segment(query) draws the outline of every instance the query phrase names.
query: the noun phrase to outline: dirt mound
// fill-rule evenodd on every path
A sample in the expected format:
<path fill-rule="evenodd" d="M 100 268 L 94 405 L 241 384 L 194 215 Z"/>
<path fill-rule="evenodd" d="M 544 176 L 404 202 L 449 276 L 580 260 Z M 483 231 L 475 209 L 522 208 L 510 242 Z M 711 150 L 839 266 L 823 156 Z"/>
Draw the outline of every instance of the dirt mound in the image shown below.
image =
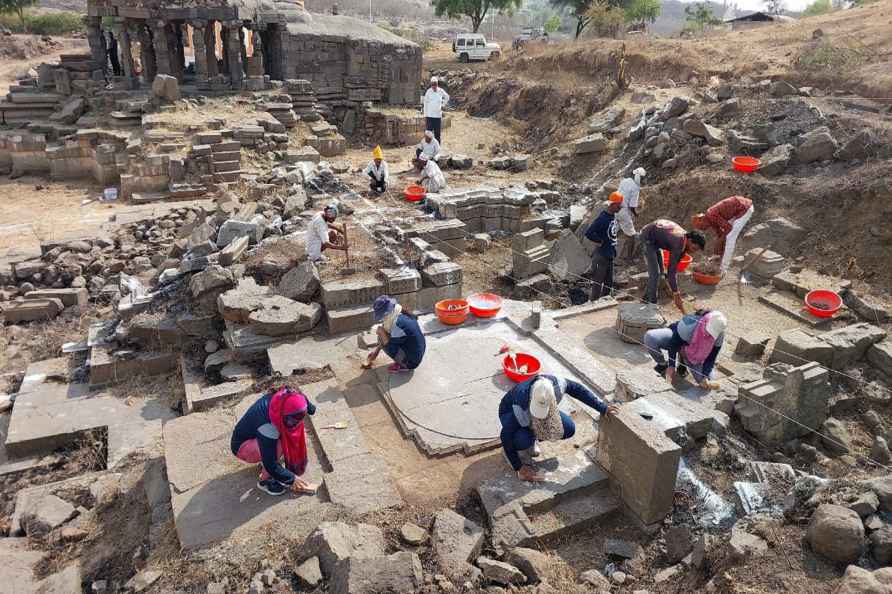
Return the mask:
<path fill-rule="evenodd" d="M 26 60 L 52 53 L 62 46 L 59 42 L 48 36 L 12 35 L 0 35 L 0 58 L 5 59 Z"/>

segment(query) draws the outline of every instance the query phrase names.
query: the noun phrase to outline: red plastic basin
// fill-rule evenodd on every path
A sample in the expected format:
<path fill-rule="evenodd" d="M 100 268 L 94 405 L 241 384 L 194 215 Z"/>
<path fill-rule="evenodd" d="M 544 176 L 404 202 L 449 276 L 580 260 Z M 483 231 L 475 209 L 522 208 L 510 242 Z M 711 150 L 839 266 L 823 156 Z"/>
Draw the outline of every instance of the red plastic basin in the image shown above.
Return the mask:
<path fill-rule="evenodd" d="M 449 325 L 456 325 L 461 324 L 468 318 L 469 308 L 467 301 L 460 299 L 448 299 L 437 302 L 435 308 L 438 319 L 444 324 Z"/>
<path fill-rule="evenodd" d="M 706 285 L 718 285 L 722 278 L 722 275 L 711 275 L 700 272 L 694 270 L 692 274 L 694 281 L 699 284 Z"/>
<path fill-rule="evenodd" d="M 813 290 L 808 293 L 805 298 L 805 304 L 808 311 L 816 317 L 823 318 L 827 318 L 831 317 L 841 308 L 842 300 L 838 294 L 829 290 Z"/>
<path fill-rule="evenodd" d="M 535 357 L 529 354 L 523 353 L 517 353 L 516 356 L 506 355 L 503 360 L 503 370 L 506 376 L 513 381 L 519 383 L 526 381 L 538 374 L 541 367 L 540 361 Z M 517 368 L 522 368 L 524 365 L 527 369 L 525 373 L 518 371 Z M 515 360 L 517 366 L 515 368 Z"/>
<path fill-rule="evenodd" d="M 502 305 L 502 298 L 496 294 L 490 293 L 478 293 L 469 296 L 467 300 L 471 313 L 479 318 L 490 318 L 495 316 L 499 312 Z"/>
<path fill-rule="evenodd" d="M 757 170 L 760 166 L 761 162 L 758 158 L 743 156 L 732 157 L 732 164 L 734 169 L 740 172 L 747 173 L 751 173 Z"/>
<path fill-rule="evenodd" d="M 688 267 L 691 263 L 693 259 L 690 254 L 684 254 L 679 263 L 677 270 L 677 272 L 684 272 Z M 660 250 L 662 256 L 663 262 L 664 270 L 668 270 L 670 259 L 670 253 L 666 250 Z"/>
<path fill-rule="evenodd" d="M 404 192 L 406 200 L 412 202 L 418 202 L 424 199 L 426 194 L 426 190 L 421 186 L 413 184 L 407 187 Z"/>

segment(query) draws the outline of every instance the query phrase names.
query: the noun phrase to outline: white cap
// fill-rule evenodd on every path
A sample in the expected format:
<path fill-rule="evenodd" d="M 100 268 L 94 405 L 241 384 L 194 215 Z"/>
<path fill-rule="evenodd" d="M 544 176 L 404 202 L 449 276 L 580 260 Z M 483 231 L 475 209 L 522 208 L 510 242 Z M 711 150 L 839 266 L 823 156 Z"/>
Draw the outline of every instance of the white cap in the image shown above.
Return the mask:
<path fill-rule="evenodd" d="M 432 76 L 430 80 L 431 84 L 438 83 L 438 77 L 436 76 Z"/>
<path fill-rule="evenodd" d="M 639 178 L 641 178 L 646 176 L 646 170 L 642 167 L 638 167 L 632 172 L 634 177 Z"/>
<path fill-rule="evenodd" d="M 727 326 L 727 318 L 722 312 L 710 312 L 709 317 L 707 321 L 706 328 L 707 333 L 714 339 L 717 340 L 723 335 Z"/>
<path fill-rule="evenodd" d="M 531 389 L 530 410 L 531 415 L 538 419 L 543 419 L 547 416 L 550 409 L 555 400 L 554 388 L 551 381 L 546 378 L 540 378 L 533 382 Z"/>
<path fill-rule="evenodd" d="M 419 160 L 422 162 L 427 162 L 429 159 L 428 155 L 424 153 L 421 153 L 419 156 Z"/>
<path fill-rule="evenodd" d="M 433 131 L 431 130 L 425 130 L 424 135 L 424 136 L 429 137 L 433 137 L 434 135 Z"/>

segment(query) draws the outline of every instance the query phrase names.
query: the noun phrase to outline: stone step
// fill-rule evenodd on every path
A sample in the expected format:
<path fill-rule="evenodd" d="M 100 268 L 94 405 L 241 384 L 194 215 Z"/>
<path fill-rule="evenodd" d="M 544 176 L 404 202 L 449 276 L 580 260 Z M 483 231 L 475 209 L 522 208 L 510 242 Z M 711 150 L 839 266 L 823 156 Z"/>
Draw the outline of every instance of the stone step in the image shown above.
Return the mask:
<path fill-rule="evenodd" d="M 125 358 L 115 354 L 111 349 L 101 346 L 96 346 L 91 349 L 89 365 L 90 372 L 89 383 L 91 387 L 105 385 L 124 381 L 140 375 L 162 375 L 176 369 L 177 361 L 174 353 L 154 352 L 136 352 L 132 358 Z"/>
<path fill-rule="evenodd" d="M 10 102 L 14 104 L 56 104 L 60 102 L 62 97 L 59 95 L 49 93 L 29 92 L 17 92 L 15 93 L 10 93 L 6 96 Z"/>
<path fill-rule="evenodd" d="M 337 309 L 326 309 L 326 318 L 328 325 L 328 333 L 332 335 L 359 330 L 367 330 L 373 323 L 372 310 L 371 306 L 365 306 L 349 307 Z"/>

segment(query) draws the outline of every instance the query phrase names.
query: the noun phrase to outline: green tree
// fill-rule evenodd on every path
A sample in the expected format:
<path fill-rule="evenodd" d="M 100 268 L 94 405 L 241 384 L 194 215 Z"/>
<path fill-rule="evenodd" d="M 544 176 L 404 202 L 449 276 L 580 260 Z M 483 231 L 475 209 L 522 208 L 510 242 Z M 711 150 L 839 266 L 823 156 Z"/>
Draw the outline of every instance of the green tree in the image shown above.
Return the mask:
<path fill-rule="evenodd" d="M 560 10 L 566 10 L 571 13 L 577 20 L 575 38 L 578 38 L 590 21 L 587 13 L 592 4 L 592 0 L 549 0 L 554 7 Z"/>
<path fill-rule="evenodd" d="M 809 4 L 803 12 L 803 16 L 815 16 L 825 14 L 830 12 L 834 9 L 831 0 L 815 0 L 813 3 Z"/>
<path fill-rule="evenodd" d="M 657 20 L 661 12 L 661 4 L 660 0 L 632 0 L 624 10 L 626 20 L 633 23 L 639 23 L 644 24 L 648 22 L 653 23 Z"/>
<path fill-rule="evenodd" d="M 544 28 L 547 33 L 552 34 L 560 28 L 561 24 L 561 19 L 557 14 L 553 14 L 551 17 L 546 20 L 544 24 Z"/>
<path fill-rule="evenodd" d="M 471 19 L 472 27 L 474 33 L 478 32 L 480 26 L 490 11 L 503 12 L 510 12 L 521 6 L 523 0 L 433 0 L 433 6 L 438 16 L 446 16 L 451 19 L 459 19 L 466 16 Z"/>
<path fill-rule="evenodd" d="M 17 15 L 21 23 L 23 30 L 26 30 L 26 25 L 24 9 L 37 3 L 37 0 L 0 0 L 0 13 L 12 13 Z"/>
<path fill-rule="evenodd" d="M 686 28 L 698 31 L 703 31 L 706 27 L 716 25 L 722 22 L 714 16 L 711 6 L 706 2 L 696 2 L 698 3 L 686 5 L 685 12 Z"/>
<path fill-rule="evenodd" d="M 596 36 L 601 37 L 616 38 L 622 28 L 625 18 L 623 10 L 610 5 L 607 0 L 595 0 L 587 11 L 586 15 L 589 20 L 589 26 L 594 31 Z"/>

